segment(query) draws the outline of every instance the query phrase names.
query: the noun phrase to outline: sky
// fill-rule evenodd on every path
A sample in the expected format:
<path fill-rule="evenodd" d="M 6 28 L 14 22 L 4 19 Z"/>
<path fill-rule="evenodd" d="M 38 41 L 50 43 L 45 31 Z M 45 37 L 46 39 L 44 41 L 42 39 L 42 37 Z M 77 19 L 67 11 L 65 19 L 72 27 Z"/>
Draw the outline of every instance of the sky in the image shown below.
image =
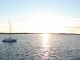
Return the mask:
<path fill-rule="evenodd" d="M 0 32 L 10 32 L 9 21 L 10 19 L 12 32 L 24 32 L 28 33 L 26 32 L 30 33 L 35 32 L 50 33 L 76 33 L 80 34 L 80 0 L 0 0 Z"/>

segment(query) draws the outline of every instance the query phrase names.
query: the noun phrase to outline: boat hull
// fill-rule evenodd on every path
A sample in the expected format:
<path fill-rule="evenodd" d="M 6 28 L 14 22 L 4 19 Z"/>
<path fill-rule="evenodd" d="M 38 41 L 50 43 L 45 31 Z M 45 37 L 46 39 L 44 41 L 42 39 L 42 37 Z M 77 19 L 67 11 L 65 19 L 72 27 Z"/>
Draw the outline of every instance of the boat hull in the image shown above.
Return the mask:
<path fill-rule="evenodd" d="M 16 39 L 6 39 L 2 40 L 2 42 L 16 42 L 18 40 Z"/>

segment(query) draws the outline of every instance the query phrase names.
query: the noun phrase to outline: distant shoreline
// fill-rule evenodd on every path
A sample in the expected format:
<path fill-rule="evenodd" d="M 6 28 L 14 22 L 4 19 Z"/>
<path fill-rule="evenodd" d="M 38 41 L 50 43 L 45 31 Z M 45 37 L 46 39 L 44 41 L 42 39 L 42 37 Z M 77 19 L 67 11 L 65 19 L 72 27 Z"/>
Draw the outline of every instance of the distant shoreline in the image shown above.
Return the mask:
<path fill-rule="evenodd" d="M 48 34 L 52 34 L 63 35 L 80 35 L 80 34 L 70 33 L 45 33 Z M 44 33 L 0 33 L 1 34 L 46 34 Z"/>

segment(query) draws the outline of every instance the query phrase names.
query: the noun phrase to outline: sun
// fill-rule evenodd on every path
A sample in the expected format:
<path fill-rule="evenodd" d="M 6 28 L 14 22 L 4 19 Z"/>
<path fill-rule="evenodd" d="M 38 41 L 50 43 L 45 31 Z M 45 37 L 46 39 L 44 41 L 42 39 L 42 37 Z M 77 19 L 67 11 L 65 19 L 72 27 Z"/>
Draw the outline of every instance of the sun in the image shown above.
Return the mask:
<path fill-rule="evenodd" d="M 63 26 L 62 24 L 61 26 L 61 22 L 58 22 L 52 19 L 50 21 L 50 19 L 46 17 L 47 18 L 42 19 L 38 19 L 38 23 L 36 20 L 35 23 L 34 25 L 33 25 L 36 29 L 38 32 L 47 33 L 58 33 L 63 31 L 63 29 L 59 28 Z"/>

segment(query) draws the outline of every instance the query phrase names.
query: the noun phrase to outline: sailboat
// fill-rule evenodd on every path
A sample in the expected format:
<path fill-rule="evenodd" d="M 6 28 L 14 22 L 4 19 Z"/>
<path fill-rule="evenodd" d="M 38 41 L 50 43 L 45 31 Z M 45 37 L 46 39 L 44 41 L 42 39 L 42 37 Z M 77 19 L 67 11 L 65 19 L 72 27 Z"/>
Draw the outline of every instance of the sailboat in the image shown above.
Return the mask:
<path fill-rule="evenodd" d="M 5 39 L 1 41 L 3 42 L 16 42 L 18 40 L 16 39 L 12 39 L 11 36 L 11 25 L 9 20 L 10 32 L 10 37 L 9 38 L 5 38 Z"/>

